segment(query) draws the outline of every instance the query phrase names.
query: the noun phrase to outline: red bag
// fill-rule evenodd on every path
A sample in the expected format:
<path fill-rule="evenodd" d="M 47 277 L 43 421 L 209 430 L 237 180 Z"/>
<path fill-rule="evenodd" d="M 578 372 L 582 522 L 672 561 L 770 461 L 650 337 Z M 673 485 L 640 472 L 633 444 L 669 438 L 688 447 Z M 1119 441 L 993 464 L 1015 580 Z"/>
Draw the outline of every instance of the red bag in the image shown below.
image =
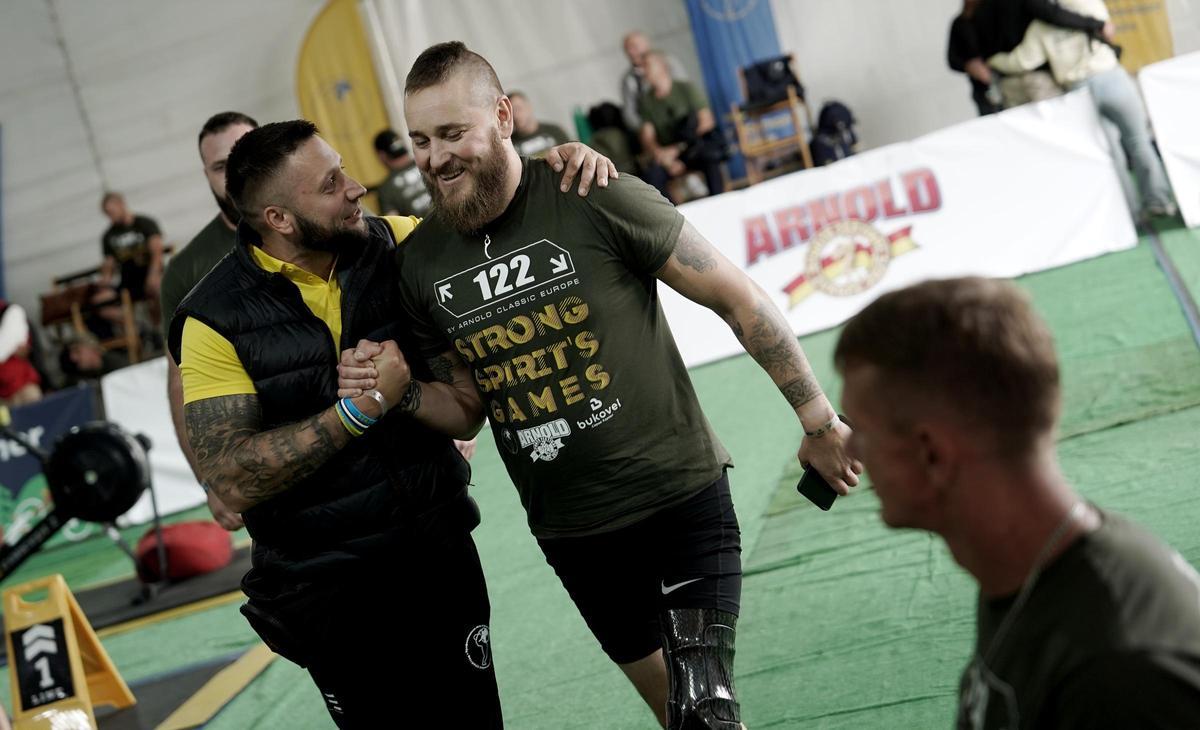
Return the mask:
<path fill-rule="evenodd" d="M 190 521 L 162 527 L 162 537 L 165 547 L 169 580 L 176 581 L 215 571 L 229 564 L 232 559 L 233 551 L 230 533 L 212 521 Z M 135 553 L 139 577 L 145 582 L 156 582 L 161 580 L 156 532 L 152 527 L 137 543 Z"/>

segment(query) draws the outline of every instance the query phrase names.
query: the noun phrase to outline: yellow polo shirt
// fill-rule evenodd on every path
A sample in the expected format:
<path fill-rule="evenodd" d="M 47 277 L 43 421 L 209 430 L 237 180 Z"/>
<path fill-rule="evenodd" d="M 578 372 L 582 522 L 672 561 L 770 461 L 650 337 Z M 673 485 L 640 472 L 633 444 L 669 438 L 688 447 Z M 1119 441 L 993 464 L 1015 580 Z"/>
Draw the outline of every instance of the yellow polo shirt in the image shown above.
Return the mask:
<path fill-rule="evenodd" d="M 238 357 L 231 342 L 201 321 L 188 317 L 185 321 L 182 334 L 180 371 L 183 387 L 185 404 L 214 397 L 257 393 L 252 381 Z M 336 276 L 336 265 L 327 280 L 271 256 L 257 246 L 251 246 L 251 253 L 254 260 L 264 271 L 281 274 L 297 287 L 307 307 L 328 326 L 334 350 L 338 353 L 342 327 L 341 314 L 341 288 Z M 415 217 L 385 216 L 384 220 L 388 223 L 398 245 L 406 238 L 421 220 Z"/>

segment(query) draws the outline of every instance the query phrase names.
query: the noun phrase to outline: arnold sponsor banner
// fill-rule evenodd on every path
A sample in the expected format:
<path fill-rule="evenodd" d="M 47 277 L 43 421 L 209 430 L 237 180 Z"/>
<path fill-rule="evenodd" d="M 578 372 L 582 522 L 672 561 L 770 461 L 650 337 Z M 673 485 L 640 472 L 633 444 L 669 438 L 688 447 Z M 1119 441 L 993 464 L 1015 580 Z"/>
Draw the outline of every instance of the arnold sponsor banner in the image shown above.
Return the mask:
<path fill-rule="evenodd" d="M 40 462 L 21 445 L 7 438 L 0 438 L 0 496 L 0 521 L 3 542 L 13 545 L 47 514 L 52 507 L 48 486 Z M 81 386 L 50 394 L 35 403 L 11 409 L 12 429 L 21 434 L 35 447 L 47 451 L 51 450 L 57 439 L 71 428 L 94 420 L 93 392 L 88 386 Z M 97 525 L 72 519 L 49 541 L 48 546 L 85 539 L 100 530 Z"/>
<path fill-rule="evenodd" d="M 790 174 L 753 187 L 684 205 L 679 209 L 700 232 L 771 295 L 799 335 L 819 331 L 843 322 L 880 294 L 925 279 L 973 274 L 1005 278 L 1054 267 L 1134 246 L 1137 239 L 1097 114 L 1085 90 L 1069 95 L 963 123 L 909 142 L 883 147 L 825 167 Z M 693 366 L 741 352 L 741 346 L 720 318 L 663 286 L 661 297 L 686 364 Z"/>
<path fill-rule="evenodd" d="M 1190 227 L 1200 226 L 1200 135 L 1196 134 L 1197 121 L 1200 117 L 1200 51 L 1144 67 L 1138 76 L 1163 161 L 1185 222 Z"/>

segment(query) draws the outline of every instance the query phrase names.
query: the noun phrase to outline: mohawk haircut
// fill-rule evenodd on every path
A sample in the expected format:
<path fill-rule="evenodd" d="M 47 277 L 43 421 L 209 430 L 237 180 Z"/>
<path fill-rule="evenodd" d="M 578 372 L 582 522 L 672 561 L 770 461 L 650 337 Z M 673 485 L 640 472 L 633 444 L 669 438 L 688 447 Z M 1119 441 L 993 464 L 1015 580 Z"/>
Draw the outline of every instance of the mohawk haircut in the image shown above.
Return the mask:
<path fill-rule="evenodd" d="M 484 86 L 494 93 L 496 99 L 504 94 L 503 88 L 493 67 L 484 57 L 470 50 L 460 41 L 451 41 L 437 44 L 426 49 L 418 56 L 406 78 L 404 92 L 406 96 L 443 83 L 459 70 L 471 73 L 478 85 Z"/>

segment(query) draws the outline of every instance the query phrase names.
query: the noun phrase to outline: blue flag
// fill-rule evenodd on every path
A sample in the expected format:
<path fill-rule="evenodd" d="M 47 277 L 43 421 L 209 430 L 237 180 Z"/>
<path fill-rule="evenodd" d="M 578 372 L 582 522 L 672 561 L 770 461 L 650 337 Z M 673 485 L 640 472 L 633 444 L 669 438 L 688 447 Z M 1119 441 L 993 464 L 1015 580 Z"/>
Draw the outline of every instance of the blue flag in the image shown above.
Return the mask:
<path fill-rule="evenodd" d="M 782 55 L 769 0 L 685 0 L 706 87 L 715 118 L 728 139 L 736 143 L 736 134 L 729 116 L 732 104 L 744 101 L 738 76 L 738 69 L 764 59 Z M 730 175 L 736 178 L 745 175 L 742 158 L 738 156 L 729 161 Z"/>

